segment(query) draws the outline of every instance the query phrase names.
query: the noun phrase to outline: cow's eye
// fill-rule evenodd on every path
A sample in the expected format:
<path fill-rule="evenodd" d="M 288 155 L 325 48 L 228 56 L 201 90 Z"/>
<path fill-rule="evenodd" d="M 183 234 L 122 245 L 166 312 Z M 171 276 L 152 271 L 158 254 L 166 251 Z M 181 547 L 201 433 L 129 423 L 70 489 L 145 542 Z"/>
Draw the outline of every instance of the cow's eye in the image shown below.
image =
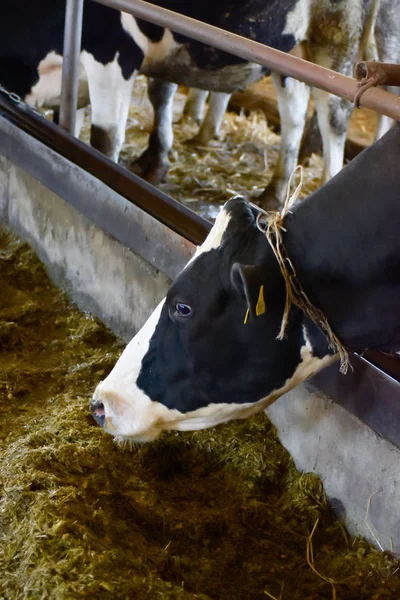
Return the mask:
<path fill-rule="evenodd" d="M 191 307 L 189 305 L 182 303 L 177 303 L 175 307 L 176 309 L 175 315 L 181 317 L 187 317 L 191 315 L 192 311 Z"/>

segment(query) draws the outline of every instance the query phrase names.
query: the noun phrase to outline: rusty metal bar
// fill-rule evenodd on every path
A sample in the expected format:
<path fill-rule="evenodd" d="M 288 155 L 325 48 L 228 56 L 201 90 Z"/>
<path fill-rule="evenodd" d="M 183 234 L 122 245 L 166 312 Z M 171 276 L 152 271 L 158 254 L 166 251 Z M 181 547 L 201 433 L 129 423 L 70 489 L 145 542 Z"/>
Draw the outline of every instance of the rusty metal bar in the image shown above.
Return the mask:
<path fill-rule="evenodd" d="M 0 117 L 0 154 L 19 167 L 61 198 L 77 211 L 109 235 L 169 278 L 174 279 L 187 263 L 196 248 L 189 241 L 178 235 L 155 218 L 147 214 L 128 200 L 109 188 L 104 182 L 85 171 L 21 129 L 9 120 Z"/>
<path fill-rule="evenodd" d="M 340 373 L 337 365 L 333 365 L 321 371 L 308 381 L 310 385 L 329 397 L 360 419 L 393 444 L 400 448 L 400 383 L 397 379 L 383 370 L 382 365 L 356 354 L 352 354 L 350 360 L 352 367 L 345 376 Z"/>
<path fill-rule="evenodd" d="M 180 33 L 186 36 L 237 56 L 251 62 L 255 62 L 283 75 L 289 76 L 348 100 L 353 101 L 359 88 L 357 83 L 354 79 L 288 54 L 197 20 L 151 4 L 142 0 L 93 0 L 104 5 L 130 14 L 134 16 Z M 376 88 L 370 88 L 362 96 L 360 105 L 374 110 L 397 120 L 400 120 L 400 98 L 384 90 Z"/>
<path fill-rule="evenodd" d="M 24 131 L 51 148 L 66 158 L 102 181 L 112 189 L 180 235 L 195 244 L 201 244 L 204 240 L 211 227 L 210 223 L 180 203 L 132 173 L 125 168 L 113 162 L 101 153 L 68 133 L 44 117 L 39 115 L 27 105 L 11 100 L 9 95 L 0 92 L 0 116 L 6 117 Z"/>
<path fill-rule="evenodd" d="M 374 85 L 400 86 L 400 64 L 379 62 L 373 59 L 368 61 L 361 61 L 355 64 L 354 76 L 362 85 L 372 80 L 378 80 Z"/>
<path fill-rule="evenodd" d="M 81 47 L 83 8 L 83 4 L 84 0 L 67 0 L 66 5 L 63 54 L 62 77 L 62 84 L 60 106 L 60 116 L 59 123 L 62 127 L 73 135 L 75 134 L 76 115 L 78 96 L 78 90 L 79 58 Z"/>

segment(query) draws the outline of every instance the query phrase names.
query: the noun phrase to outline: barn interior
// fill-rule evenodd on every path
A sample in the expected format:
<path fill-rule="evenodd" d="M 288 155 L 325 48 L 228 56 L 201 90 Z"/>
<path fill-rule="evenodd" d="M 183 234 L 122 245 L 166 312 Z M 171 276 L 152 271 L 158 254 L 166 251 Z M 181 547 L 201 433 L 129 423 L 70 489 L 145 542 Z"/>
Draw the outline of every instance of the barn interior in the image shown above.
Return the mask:
<path fill-rule="evenodd" d="M 96 297 L 88 303 L 86 290 L 76 291 L 79 275 L 73 279 L 66 261 L 58 262 L 59 242 L 69 236 L 75 270 L 84 269 L 76 260 L 80 236 L 89 255 L 97 254 L 102 270 L 114 270 L 122 251 L 107 245 L 111 264 L 106 266 L 98 250 L 103 244 L 98 230 L 57 196 L 16 165 L 14 175 L 7 183 L 7 206 L 3 199 L 4 222 L 0 240 L 0 329 L 1 351 L 0 372 L 1 408 L 0 437 L 2 498 L 1 503 L 0 588 L 2 598 L 120 598 L 245 599 L 250 598 L 375 600 L 400 597 L 400 570 L 396 554 L 377 545 L 346 528 L 318 473 L 298 470 L 292 457 L 280 442 L 275 427 L 264 414 L 243 422 L 229 423 L 207 431 L 165 434 L 161 440 L 145 446 L 119 447 L 99 429 L 87 410 L 95 384 L 112 368 L 125 343 L 88 311 L 96 304 Z M 221 202 L 234 193 L 247 191 L 255 197 L 271 175 L 279 139 L 262 111 L 227 112 L 220 137 L 208 149 L 188 144 L 197 126 L 181 116 L 186 90 L 181 90 L 175 101 L 175 142 L 168 180 L 160 187 L 211 220 Z M 125 163 L 141 153 L 147 141 L 152 118 L 146 95 L 146 80 L 140 77 L 133 98 L 123 159 Z M 320 185 L 321 158 L 314 154 L 305 166 L 304 196 Z M 360 143 L 373 134 L 373 122 L 367 111 L 355 117 L 350 135 Z M 162 280 L 154 287 L 154 272 L 141 276 L 141 293 L 149 303 L 162 294 L 167 281 Z M 367 510 L 376 490 L 371 488 L 365 507 L 365 526 L 371 528 L 372 513 Z M 44 222 L 53 226 L 52 243 L 39 233 Z M 9 158 L 2 158 L 2 173 L 10 172 Z M 81 138 L 88 139 L 88 118 Z M 129 306 L 124 320 L 132 320 Z M 55 288 L 52 281 L 68 292 Z"/>
<path fill-rule="evenodd" d="M 136 77 L 124 143 L 118 166 L 89 147 L 91 115 L 88 107 L 79 141 L 72 136 L 76 99 L 74 88 L 82 39 L 80 28 L 84 0 L 68 0 L 64 41 L 64 75 L 60 127 L 54 126 L 51 110 L 33 110 L 0 86 L 0 600 L 57 599 L 136 600 L 161 598 L 183 600 L 398 600 L 400 596 L 400 469 L 400 378 L 397 358 L 351 355 L 351 368 L 344 377 L 335 364 L 274 402 L 264 414 L 197 432 L 169 432 L 150 444 L 117 443 L 97 426 L 88 409 L 94 388 L 113 368 L 126 343 L 139 330 L 206 235 L 221 205 L 234 194 L 246 194 L 255 204 L 270 181 L 278 157 L 280 124 L 276 95 L 268 77 L 232 96 L 218 137 L 206 145 L 193 140 L 199 125 L 182 113 L 189 90 L 180 86 L 174 98 L 174 141 L 167 178 L 155 188 L 131 175 L 132 163 L 147 147 L 153 121 L 145 76 Z M 353 111 L 345 151 L 347 162 L 373 142 L 377 119 L 374 111 L 363 108 Z M 299 197 L 305 198 L 322 184 L 323 161 L 319 142 L 300 155 L 304 175 Z M 342 74 L 330 72 L 314 76 L 292 56 L 283 53 L 293 76 L 344 96 Z M 370 98 L 391 101 L 384 90 L 371 89 L 360 103 L 377 108 Z M 151 4 L 134 0 L 135 10 L 152 10 Z M 334 15 L 333 31 L 341 38 L 341 24 Z M 260 54 L 262 64 L 279 73 L 270 63 Z M 53 64 L 61 79 L 59 56 Z M 314 108 L 311 100 L 308 116 L 311 123 Z M 392 112 L 400 115 L 392 97 Z M 97 0 L 107 6 L 114 0 Z M 153 11 L 163 11 L 155 1 Z"/>

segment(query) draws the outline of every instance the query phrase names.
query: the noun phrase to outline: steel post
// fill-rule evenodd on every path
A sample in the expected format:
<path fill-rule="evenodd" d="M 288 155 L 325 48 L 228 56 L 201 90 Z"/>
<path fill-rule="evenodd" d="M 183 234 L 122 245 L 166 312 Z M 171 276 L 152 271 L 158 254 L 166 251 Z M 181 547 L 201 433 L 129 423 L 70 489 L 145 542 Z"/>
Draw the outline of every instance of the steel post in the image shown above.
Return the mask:
<path fill-rule="evenodd" d="M 84 0 L 66 0 L 66 6 L 64 36 L 62 78 L 62 83 L 59 124 L 73 136 L 75 132 L 76 116 L 78 93 L 79 58 L 81 45 L 83 10 L 83 4 Z"/>

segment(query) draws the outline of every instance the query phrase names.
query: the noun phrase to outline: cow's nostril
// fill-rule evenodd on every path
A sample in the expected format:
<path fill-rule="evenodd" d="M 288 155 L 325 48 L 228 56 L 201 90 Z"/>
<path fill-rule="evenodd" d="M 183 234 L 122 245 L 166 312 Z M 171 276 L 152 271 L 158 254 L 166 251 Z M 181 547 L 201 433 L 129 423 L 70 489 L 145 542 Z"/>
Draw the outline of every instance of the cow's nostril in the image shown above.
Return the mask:
<path fill-rule="evenodd" d="M 104 427 L 105 421 L 105 413 L 104 404 L 100 402 L 96 401 L 92 401 L 90 409 L 92 415 L 98 424 L 102 427 Z"/>

